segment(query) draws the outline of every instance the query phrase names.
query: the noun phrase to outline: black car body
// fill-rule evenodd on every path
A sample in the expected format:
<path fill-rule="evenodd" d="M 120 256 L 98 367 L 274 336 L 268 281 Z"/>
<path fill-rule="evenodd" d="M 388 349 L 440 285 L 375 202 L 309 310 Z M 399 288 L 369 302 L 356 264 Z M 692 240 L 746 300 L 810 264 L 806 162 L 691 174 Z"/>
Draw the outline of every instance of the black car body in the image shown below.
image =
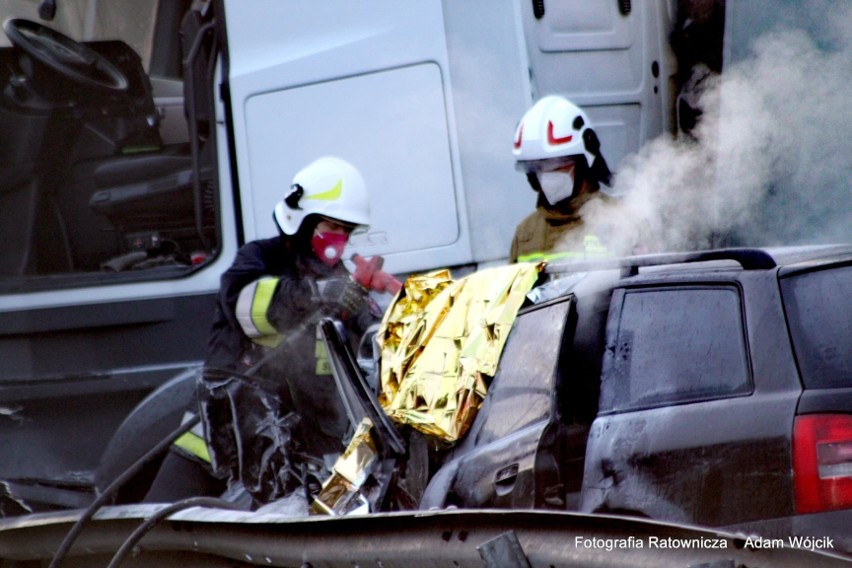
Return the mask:
<path fill-rule="evenodd" d="M 421 508 L 466 507 L 549 508 L 632 515 L 698 525 L 733 528 L 770 537 L 819 536 L 825 546 L 852 551 L 852 311 L 852 246 L 767 250 L 738 249 L 638 257 L 586 265 L 550 265 L 546 282 L 529 295 L 537 300 L 520 311 L 485 401 L 466 438 L 446 455 L 423 495 Z"/>

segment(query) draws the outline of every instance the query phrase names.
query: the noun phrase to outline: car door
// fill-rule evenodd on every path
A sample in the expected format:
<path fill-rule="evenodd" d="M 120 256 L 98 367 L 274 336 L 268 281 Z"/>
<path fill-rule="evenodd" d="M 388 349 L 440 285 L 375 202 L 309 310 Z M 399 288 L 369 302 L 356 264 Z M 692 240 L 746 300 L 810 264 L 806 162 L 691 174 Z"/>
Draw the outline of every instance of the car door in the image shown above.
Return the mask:
<path fill-rule="evenodd" d="M 658 519 L 718 526 L 789 514 L 792 508 L 790 454 L 790 434 L 798 390 L 777 296 L 777 283 L 769 273 L 739 277 L 743 281 L 647 286 L 617 290 L 613 295 L 607 327 L 599 415 L 592 425 L 587 448 L 581 503 L 581 511 L 638 514 Z"/>
<path fill-rule="evenodd" d="M 572 335 L 574 303 L 571 296 L 559 299 L 523 310 L 519 313 L 505 347 L 496 373 L 483 404 L 469 431 L 431 481 L 421 502 L 421 508 L 455 506 L 474 508 L 484 507 L 523 508 L 564 505 L 564 490 L 561 485 L 558 459 L 556 401 L 557 362 L 564 345 Z"/>

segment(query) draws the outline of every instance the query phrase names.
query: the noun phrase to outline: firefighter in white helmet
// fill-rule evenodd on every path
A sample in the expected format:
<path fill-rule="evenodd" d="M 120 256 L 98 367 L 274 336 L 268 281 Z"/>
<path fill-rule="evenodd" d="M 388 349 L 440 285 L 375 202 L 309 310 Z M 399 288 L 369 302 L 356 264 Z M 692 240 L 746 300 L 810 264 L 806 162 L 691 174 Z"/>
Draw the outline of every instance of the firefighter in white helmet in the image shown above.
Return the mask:
<path fill-rule="evenodd" d="M 322 157 L 298 172 L 272 214 L 280 233 L 275 237 L 249 242 L 239 250 L 230 268 L 223 274 L 205 364 L 205 378 L 198 386 L 204 425 L 178 438 L 145 500 L 149 502 L 168 502 L 189 496 L 222 494 L 227 479 L 242 481 L 257 502 L 282 496 L 297 479 L 279 470 L 298 469 L 295 454 L 289 458 L 280 451 L 298 452 L 303 467 L 306 460 L 321 464 L 325 456 L 339 452 L 348 423 L 338 399 L 324 349 L 316 337 L 316 324 L 321 316 L 340 320 L 354 338 L 382 315 L 368 295 L 369 291 L 397 293 L 401 283 L 381 269 L 380 256 L 367 261 L 356 256 L 356 271 L 351 275 L 341 261 L 351 232 L 370 224 L 368 188 L 356 167 L 337 157 Z M 253 384 L 264 386 L 260 398 L 232 378 L 249 372 Z M 281 439 L 292 436 L 289 448 L 275 448 L 269 437 Z M 269 420 L 278 423 L 266 438 L 256 435 Z M 223 404 L 205 403 L 226 396 L 225 407 L 236 409 L 222 417 Z M 279 452 L 278 462 L 269 457 Z"/>
<path fill-rule="evenodd" d="M 537 194 L 536 210 L 518 225 L 511 246 L 509 258 L 510 262 L 567 259 L 591 259 L 609 256 L 609 252 L 599 237 L 587 231 L 580 213 L 582 207 L 591 200 L 608 199 L 599 192 L 601 185 L 610 185 L 611 173 L 601 152 L 600 143 L 584 111 L 563 97 L 551 95 L 542 98 L 525 113 L 516 129 L 513 150 L 517 169 L 525 173 L 530 186 Z"/>

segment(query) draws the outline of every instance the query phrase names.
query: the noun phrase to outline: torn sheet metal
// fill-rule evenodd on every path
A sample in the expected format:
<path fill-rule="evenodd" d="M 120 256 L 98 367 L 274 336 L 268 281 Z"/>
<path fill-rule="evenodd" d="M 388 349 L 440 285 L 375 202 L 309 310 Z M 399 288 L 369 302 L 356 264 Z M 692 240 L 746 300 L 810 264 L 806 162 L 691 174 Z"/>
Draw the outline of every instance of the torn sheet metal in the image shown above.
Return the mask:
<path fill-rule="evenodd" d="M 8 406 L 0 407 L 0 417 L 5 417 L 11 419 L 12 421 L 20 423 L 26 421 L 22 414 L 23 407 L 19 405 L 17 406 Z"/>
<path fill-rule="evenodd" d="M 484 270 L 454 282 L 446 270 L 410 277 L 394 304 L 387 310 L 377 337 L 381 348 L 381 381 L 380 404 L 387 415 L 399 425 L 409 425 L 442 445 L 452 444 L 464 435 L 484 400 L 489 382 L 495 373 L 501 352 L 518 311 L 545 263 L 526 263 Z M 312 504 L 313 513 L 340 515 L 368 512 L 378 499 L 366 497 L 371 476 L 388 475 L 372 437 L 372 423 L 366 418 L 360 424 L 347 449 L 334 465 L 333 472 Z"/>
<path fill-rule="evenodd" d="M 22 499 L 17 497 L 7 481 L 0 481 L 0 518 L 18 516 L 32 513 L 33 509 Z"/>
<path fill-rule="evenodd" d="M 386 312 L 378 337 L 381 348 L 381 388 L 380 401 L 387 414 L 397 423 L 409 425 L 442 444 L 452 444 L 463 436 L 484 399 L 488 384 L 495 373 L 501 352 L 518 310 L 544 267 L 544 263 L 522 263 L 483 270 L 454 281 L 447 270 L 409 278 L 395 304 Z"/>
<path fill-rule="evenodd" d="M 249 378 L 234 374 L 208 372 L 198 386 L 199 401 L 214 470 L 221 475 L 227 475 L 233 480 L 240 480 L 256 503 L 266 503 L 285 496 L 304 483 L 298 444 L 293 434 L 299 423 L 298 415 L 287 410 L 278 397 Z"/>

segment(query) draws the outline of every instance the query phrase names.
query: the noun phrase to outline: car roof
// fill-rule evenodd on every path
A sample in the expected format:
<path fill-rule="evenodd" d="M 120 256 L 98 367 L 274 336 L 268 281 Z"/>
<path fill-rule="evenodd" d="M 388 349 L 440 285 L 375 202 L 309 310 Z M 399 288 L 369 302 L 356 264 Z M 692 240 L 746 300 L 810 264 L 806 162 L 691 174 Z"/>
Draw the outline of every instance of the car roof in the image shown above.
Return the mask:
<path fill-rule="evenodd" d="M 815 252 L 811 247 L 803 251 L 796 249 L 791 249 L 784 251 L 785 256 L 783 262 L 779 262 L 782 266 L 778 273 L 781 277 L 812 270 L 834 264 L 852 263 L 852 245 L 838 245 L 834 246 L 819 247 Z"/>
<path fill-rule="evenodd" d="M 618 269 L 624 277 L 637 274 L 640 268 L 685 265 L 695 265 L 718 261 L 727 261 L 726 265 L 739 265 L 742 270 L 757 270 L 817 262 L 837 262 L 852 257 L 852 245 L 842 244 L 838 245 L 818 245 L 753 248 L 730 248 L 683 252 L 670 252 L 588 261 L 552 263 L 545 268 L 546 273 L 554 275 L 593 271 Z"/>
<path fill-rule="evenodd" d="M 800 272 L 835 263 L 852 262 L 852 245 L 843 244 L 750 248 L 731 248 L 684 252 L 672 252 L 586 261 L 557 262 L 548 264 L 544 270 L 546 277 L 529 295 L 533 305 L 571 293 L 582 296 L 592 293 L 608 291 L 626 283 L 626 278 L 651 273 L 657 275 L 698 273 L 767 270 L 778 270 L 781 276 Z"/>

